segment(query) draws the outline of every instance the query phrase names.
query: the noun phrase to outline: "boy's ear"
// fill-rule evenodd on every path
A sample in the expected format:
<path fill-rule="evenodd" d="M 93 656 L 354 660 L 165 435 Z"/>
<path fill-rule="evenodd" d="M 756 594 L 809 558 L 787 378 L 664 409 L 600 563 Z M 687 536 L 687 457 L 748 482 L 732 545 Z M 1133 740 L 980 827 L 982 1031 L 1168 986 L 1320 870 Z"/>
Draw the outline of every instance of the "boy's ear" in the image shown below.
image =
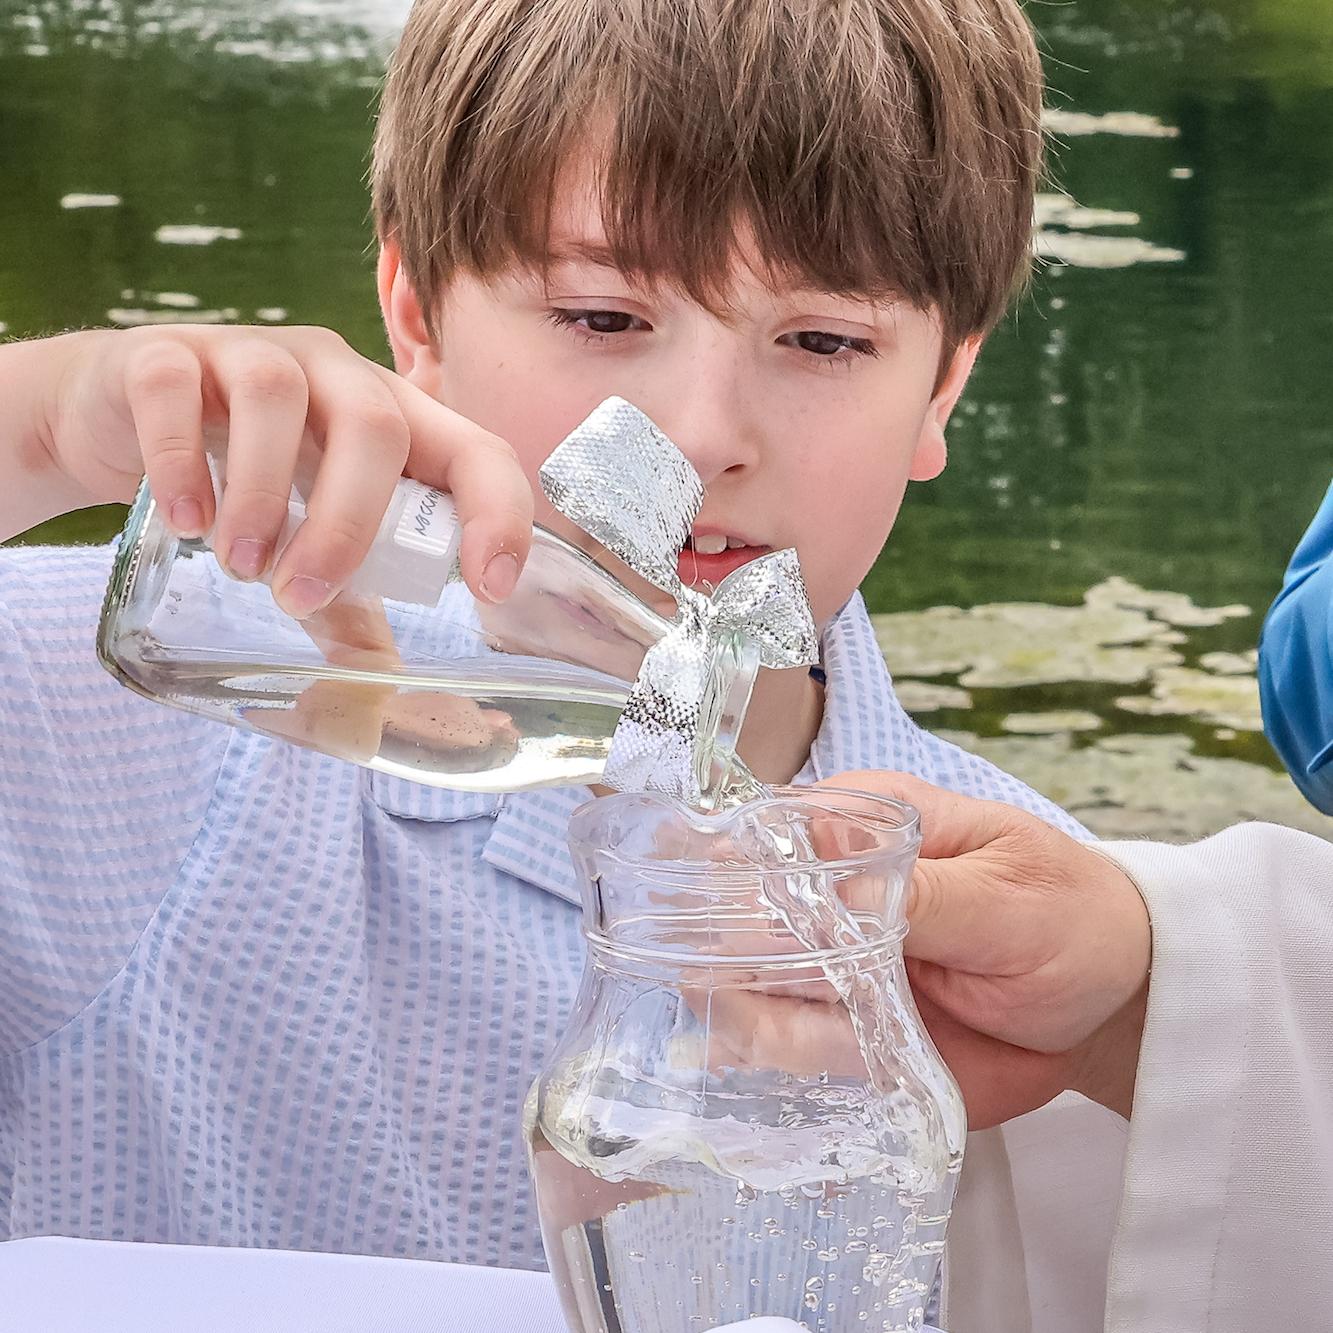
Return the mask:
<path fill-rule="evenodd" d="M 934 479 L 943 471 L 947 461 L 946 429 L 953 411 L 965 387 L 981 347 L 983 339 L 980 334 L 960 343 L 938 385 L 931 401 L 909 472 L 910 481 L 926 481 Z"/>
<path fill-rule="evenodd" d="M 386 239 L 381 243 L 377 265 L 377 287 L 381 309 L 397 372 L 424 391 L 431 392 L 439 369 L 438 351 L 427 325 L 419 300 L 402 267 L 399 248 L 394 240 Z"/>

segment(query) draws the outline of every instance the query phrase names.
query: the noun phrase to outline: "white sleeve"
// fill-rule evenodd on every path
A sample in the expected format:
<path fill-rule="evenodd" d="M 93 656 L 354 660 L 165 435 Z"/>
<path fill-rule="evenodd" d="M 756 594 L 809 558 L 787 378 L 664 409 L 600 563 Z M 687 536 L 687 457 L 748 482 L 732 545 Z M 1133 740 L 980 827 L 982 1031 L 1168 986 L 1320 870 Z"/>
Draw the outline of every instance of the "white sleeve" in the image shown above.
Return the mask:
<path fill-rule="evenodd" d="M 1153 921 L 1153 974 L 1132 1119 L 1129 1124 L 1072 1094 L 1003 1128 L 975 1136 L 980 1150 L 966 1167 L 951 1241 L 945 1328 L 957 1333 L 1228 1333 L 1327 1328 L 1333 1303 L 1333 1270 L 1322 1255 L 1333 1225 L 1333 845 L 1275 825 L 1246 825 L 1187 848 L 1128 842 L 1101 846 L 1137 881 Z M 997 1306 L 974 1276 L 999 1262 L 1024 1275 L 1017 1296 L 1006 1289 Z"/>
<path fill-rule="evenodd" d="M 1277 826 L 1249 825 L 1228 831 L 1190 849 L 1124 845 L 1107 849 L 1139 883 L 1153 918 L 1154 958 L 1149 1007 L 1130 1131 L 1122 1204 L 1110 1265 L 1107 1330 L 1139 1333 L 1249 1333 L 1274 1326 L 1311 1330 L 1329 1326 L 1333 1278 L 1325 1253 L 1333 1222 L 1333 844 Z"/>

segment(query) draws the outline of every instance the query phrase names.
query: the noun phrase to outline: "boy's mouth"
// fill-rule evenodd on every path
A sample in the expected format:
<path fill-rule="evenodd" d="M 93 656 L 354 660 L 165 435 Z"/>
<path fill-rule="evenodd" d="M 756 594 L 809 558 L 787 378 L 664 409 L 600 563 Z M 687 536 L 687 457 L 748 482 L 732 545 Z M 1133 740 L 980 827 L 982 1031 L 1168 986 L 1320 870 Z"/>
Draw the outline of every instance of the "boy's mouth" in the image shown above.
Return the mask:
<path fill-rule="evenodd" d="M 695 530 L 687 539 L 678 559 L 678 575 L 685 585 L 697 588 L 706 585 L 713 590 L 731 573 L 769 551 L 768 546 L 749 543 L 748 538 L 724 532 Z"/>

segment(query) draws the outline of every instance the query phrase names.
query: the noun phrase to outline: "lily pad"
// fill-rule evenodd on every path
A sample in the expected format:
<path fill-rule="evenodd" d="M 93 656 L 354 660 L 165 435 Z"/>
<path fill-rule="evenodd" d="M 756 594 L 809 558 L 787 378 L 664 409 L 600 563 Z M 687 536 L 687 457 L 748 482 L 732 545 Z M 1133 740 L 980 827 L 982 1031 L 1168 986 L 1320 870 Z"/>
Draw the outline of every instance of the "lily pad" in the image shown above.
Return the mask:
<path fill-rule="evenodd" d="M 60 208 L 67 210 L 72 210 L 94 208 L 107 208 L 119 206 L 122 201 L 120 196 L 112 194 L 69 193 L 61 197 Z"/>
<path fill-rule="evenodd" d="M 1080 710 L 1053 710 L 1044 712 L 1010 714 L 1002 720 L 1001 726 L 1004 731 L 1014 734 L 1037 735 L 1047 735 L 1100 729 L 1104 725 L 1102 719 L 1092 713 Z"/>
<path fill-rule="evenodd" d="M 937 711 L 943 709 L 965 710 L 971 708 L 973 703 L 972 697 L 966 690 L 953 686 L 920 681 L 907 680 L 895 683 L 895 692 L 899 701 L 911 715 Z"/>
<path fill-rule="evenodd" d="M 119 327 L 137 327 L 150 325 L 187 323 L 202 324 L 220 324 L 235 321 L 240 316 L 237 309 L 229 308 L 219 310 L 181 309 L 114 308 L 107 311 L 107 319 Z"/>
<path fill-rule="evenodd" d="M 220 239 L 232 240 L 241 239 L 242 233 L 240 229 L 228 227 L 197 224 L 162 225 L 155 231 L 155 239 L 162 244 L 189 245 L 209 245 Z"/>
<path fill-rule="evenodd" d="M 1185 251 L 1159 245 L 1139 237 L 1114 237 L 1072 232 L 1061 232 L 1042 230 L 1034 236 L 1034 247 L 1037 255 L 1073 267 L 1110 270 L 1126 268 L 1143 263 L 1174 263 L 1186 259 Z"/>
<path fill-rule="evenodd" d="M 1333 840 L 1333 820 L 1322 815 L 1305 801 L 1286 775 L 1243 760 L 1196 755 L 1189 737 L 1129 735 L 1102 738 L 1090 745 L 1076 748 L 1070 736 L 986 738 L 967 733 L 941 733 L 1018 776 L 1068 810 L 1100 838 L 1144 837 L 1173 842 L 1191 842 L 1248 819 L 1276 822 Z"/>
<path fill-rule="evenodd" d="M 1251 675 L 1219 675 L 1192 668 L 1175 667 L 1158 670 L 1154 674 L 1151 695 L 1123 697 L 1116 700 L 1117 707 L 1130 712 L 1155 716 L 1173 715 L 1195 717 L 1210 725 L 1238 730 L 1259 731 L 1263 729 L 1257 680 Z"/>
<path fill-rule="evenodd" d="M 965 610 L 955 607 L 939 607 L 920 612 L 886 614 L 873 617 L 878 640 L 895 677 L 934 677 L 957 675 L 963 687 L 1011 687 L 1072 681 L 1131 684 L 1148 679 L 1154 671 L 1183 663 L 1173 646 L 1179 639 L 1171 625 L 1139 608 L 1124 604 L 1124 597 L 1165 600 L 1175 611 L 1174 594 L 1153 594 L 1121 579 L 1113 590 L 1104 583 L 1089 591 L 1082 606 L 1060 607 L 1037 603 L 991 603 Z M 1209 608 L 1192 608 L 1207 620 Z"/>
<path fill-rule="evenodd" d="M 1243 653 L 1214 652 L 1203 655 L 1199 660 L 1200 666 L 1207 671 L 1218 674 L 1229 675 L 1253 674 L 1257 671 L 1258 657 L 1257 649 L 1252 649 Z"/>
<path fill-rule="evenodd" d="M 1138 226 L 1142 218 L 1136 212 L 1089 208 L 1080 205 L 1071 196 L 1060 193 L 1039 193 L 1034 200 L 1034 218 L 1039 227 L 1054 225 L 1075 230 L 1085 230 L 1098 227 Z"/>
<path fill-rule="evenodd" d="M 1147 590 L 1127 580 L 1114 575 L 1090 589 L 1085 596 L 1087 604 L 1098 606 L 1107 605 L 1147 611 L 1156 619 L 1180 627 L 1193 628 L 1219 625 L 1230 619 L 1245 617 L 1253 613 L 1249 607 L 1239 604 L 1216 607 L 1200 607 L 1184 593 Z"/>
<path fill-rule="evenodd" d="M 1099 134 L 1149 138 L 1177 138 L 1180 134 L 1179 128 L 1165 123 L 1155 116 L 1132 112 L 1109 112 L 1100 115 L 1057 108 L 1047 108 L 1043 113 L 1043 123 L 1049 131 L 1060 136 L 1077 137 Z"/>

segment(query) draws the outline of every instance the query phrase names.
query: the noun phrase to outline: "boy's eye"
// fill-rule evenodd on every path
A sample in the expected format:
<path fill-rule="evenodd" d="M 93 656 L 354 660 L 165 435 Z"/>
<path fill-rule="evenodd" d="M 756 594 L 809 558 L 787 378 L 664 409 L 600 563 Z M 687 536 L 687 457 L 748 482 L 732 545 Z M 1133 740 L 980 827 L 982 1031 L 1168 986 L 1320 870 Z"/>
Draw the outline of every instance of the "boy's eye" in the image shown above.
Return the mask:
<path fill-rule="evenodd" d="M 627 331 L 633 324 L 633 317 L 623 312 L 613 311 L 590 311 L 585 314 L 586 325 L 591 332 L 607 334 L 623 332 Z"/>
<path fill-rule="evenodd" d="M 877 354 L 873 344 L 869 340 L 819 331 L 804 331 L 784 337 L 778 341 L 797 346 L 801 350 L 823 358 L 832 358 L 841 353 L 848 352 L 873 356 Z"/>
<path fill-rule="evenodd" d="M 625 311 L 589 309 L 552 308 L 547 315 L 548 319 L 559 326 L 575 328 L 587 333 L 598 335 L 612 335 L 651 328 L 646 321 Z"/>

